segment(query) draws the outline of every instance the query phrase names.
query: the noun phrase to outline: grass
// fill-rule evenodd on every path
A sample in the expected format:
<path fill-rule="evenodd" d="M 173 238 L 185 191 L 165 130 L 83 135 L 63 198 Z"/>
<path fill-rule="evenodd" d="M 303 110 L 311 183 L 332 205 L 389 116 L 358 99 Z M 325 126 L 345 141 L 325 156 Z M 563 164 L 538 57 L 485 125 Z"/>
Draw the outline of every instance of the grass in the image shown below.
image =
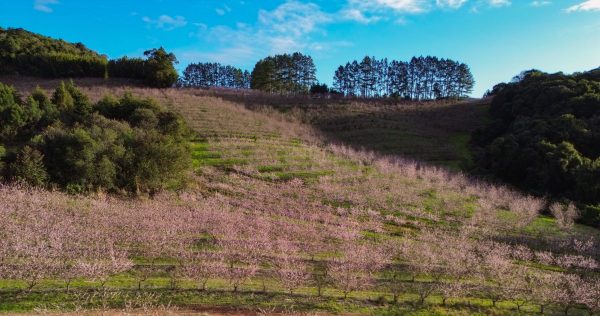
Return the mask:
<path fill-rule="evenodd" d="M 399 297 L 398 303 L 392 303 L 391 297 L 385 293 L 374 291 L 352 292 L 346 300 L 342 293 L 332 288 L 325 289 L 322 297 L 317 297 L 315 288 L 302 288 L 290 294 L 278 289 L 274 283 L 267 282 L 268 293 L 262 291 L 263 283 L 259 280 L 252 281 L 237 293 L 231 292 L 224 280 L 211 280 L 206 291 L 196 290 L 192 282 L 180 282 L 178 289 L 168 289 L 169 279 L 157 277 L 150 278 L 146 281 L 142 292 L 137 290 L 135 281 L 125 276 L 112 277 L 105 290 L 95 290 L 96 283 L 76 282 L 70 292 L 45 289 L 61 284 L 46 280 L 43 287 L 31 292 L 0 291 L 0 312 L 26 312 L 34 310 L 60 310 L 65 311 L 82 309 L 120 309 L 143 302 L 153 307 L 166 306 L 178 306 L 183 310 L 205 307 L 220 307 L 235 309 L 269 310 L 291 312 L 310 312 L 347 313 L 379 315 L 471 315 L 475 314 L 488 315 L 510 315 L 516 312 L 514 303 L 507 301 L 501 301 L 493 308 L 489 299 L 469 298 L 454 299 L 443 305 L 440 297 L 434 296 L 427 299 L 424 305 L 419 305 L 417 294 L 405 293 Z M 538 314 L 538 307 L 534 305 L 525 305 L 522 309 L 524 314 Z M 575 310 L 571 315 L 583 315 L 583 311 Z M 558 313 L 557 309 L 549 308 L 549 314 Z M 419 278 L 420 283 L 428 279 Z"/>

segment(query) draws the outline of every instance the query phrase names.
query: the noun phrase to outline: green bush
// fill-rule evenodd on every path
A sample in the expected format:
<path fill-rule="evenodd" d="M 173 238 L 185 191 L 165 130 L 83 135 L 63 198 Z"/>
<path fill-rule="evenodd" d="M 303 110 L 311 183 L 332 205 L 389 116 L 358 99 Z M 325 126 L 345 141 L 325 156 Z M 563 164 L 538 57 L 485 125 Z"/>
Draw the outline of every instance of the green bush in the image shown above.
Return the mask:
<path fill-rule="evenodd" d="M 490 174 L 523 189 L 539 195 L 547 195 L 559 199 L 567 198 L 577 202 L 583 206 L 587 205 L 591 206 L 600 204 L 600 75 L 600 68 L 589 72 L 571 75 L 543 73 L 535 70 L 524 72 L 510 83 L 497 85 L 490 94 L 494 96 L 490 109 L 492 120 L 485 128 L 475 133 L 473 139 L 479 171 Z M 581 221 L 598 226 L 598 221 L 589 216 L 583 216 Z"/>
<path fill-rule="evenodd" d="M 13 176 L 15 181 L 26 183 L 30 185 L 40 187 L 46 184 L 48 177 L 43 161 L 43 155 L 38 150 L 34 149 L 29 146 L 25 146 L 19 153 L 15 162 L 11 167 Z"/>
<path fill-rule="evenodd" d="M 125 57 L 115 60 L 111 60 L 108 64 L 108 73 L 110 77 L 128 78 L 142 80 L 150 87 L 165 88 L 173 86 L 177 81 L 179 76 L 174 66 L 177 60 L 174 54 L 166 52 L 165 48 L 161 48 L 149 50 L 143 53 L 147 59 L 137 58 L 131 58 Z"/>
<path fill-rule="evenodd" d="M 41 89 L 36 89 L 23 103 L 14 89 L 0 84 L 0 113 L 9 113 L 2 116 L 2 142 L 7 145 L 8 153 L 0 158 L 5 166 L 4 178 L 25 182 L 37 186 L 50 185 L 60 187 L 71 193 L 79 193 L 97 190 L 126 191 L 133 193 L 153 193 L 159 190 L 178 188 L 184 185 L 191 166 L 191 156 L 189 148 L 189 130 L 180 116 L 167 110 L 154 100 L 137 98 L 127 92 L 119 99 L 108 95 L 95 105 L 71 83 L 60 83 L 50 100 Z"/>
<path fill-rule="evenodd" d="M 128 78 L 140 80 L 144 80 L 146 77 L 146 63 L 144 59 L 140 58 L 133 58 L 124 57 L 114 60 L 109 60 L 107 68 L 109 77 L 118 78 Z"/>
<path fill-rule="evenodd" d="M 167 53 L 164 48 L 160 47 L 159 49 L 154 49 L 144 52 L 144 54 L 147 58 L 146 62 L 145 81 L 147 85 L 159 88 L 165 88 L 173 86 L 178 81 L 178 74 L 174 66 L 177 62 L 175 55 L 171 53 Z"/>

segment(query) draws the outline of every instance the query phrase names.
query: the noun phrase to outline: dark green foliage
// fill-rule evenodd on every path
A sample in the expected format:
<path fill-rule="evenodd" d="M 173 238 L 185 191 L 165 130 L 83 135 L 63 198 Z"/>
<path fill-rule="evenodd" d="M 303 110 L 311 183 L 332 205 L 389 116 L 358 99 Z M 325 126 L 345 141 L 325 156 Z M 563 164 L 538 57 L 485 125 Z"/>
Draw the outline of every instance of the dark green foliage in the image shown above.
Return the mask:
<path fill-rule="evenodd" d="M 105 77 L 107 61 L 106 57 L 86 48 L 83 44 L 79 43 L 74 44 L 54 39 L 20 29 L 0 29 L 0 74 L 14 74 L 49 77 Z"/>
<path fill-rule="evenodd" d="M 145 60 L 141 58 L 133 58 L 124 57 L 114 60 L 110 60 L 108 63 L 108 73 L 110 77 L 119 78 L 128 78 L 140 80 L 144 80 L 146 77 L 146 73 Z"/>
<path fill-rule="evenodd" d="M 374 57 L 365 56 L 362 61 L 353 61 L 339 67 L 336 71 L 333 79 L 335 90 L 340 92 L 347 96 L 358 96 L 364 98 L 373 98 L 390 97 L 416 100 L 455 99 L 465 97 L 473 91 L 474 79 L 470 69 L 466 64 L 451 60 L 429 56 L 425 57 L 414 57 L 408 62 L 384 59 L 380 60 Z"/>
<path fill-rule="evenodd" d="M 153 100 L 137 98 L 128 93 L 119 99 L 109 95 L 95 105 L 71 83 L 61 83 L 50 100 L 43 91 L 37 89 L 23 103 L 13 88 L 0 84 L 0 109 L 8 109 L 4 112 L 18 114 L 3 116 L 2 126 L 5 127 L 0 139 L 7 147 L 6 155 L 2 154 L 0 160 L 5 167 L 3 174 L 6 179 L 20 181 L 36 186 L 51 185 L 60 187 L 72 193 L 81 193 L 94 190 L 123 191 L 134 193 L 147 192 L 152 193 L 162 189 L 182 187 L 191 164 L 188 143 L 189 132 L 183 120 L 176 114 L 165 109 Z"/>
<path fill-rule="evenodd" d="M 6 141 L 7 138 L 14 137 L 18 132 L 26 123 L 24 109 L 21 103 L 19 94 L 11 87 L 0 84 L 0 140 Z"/>
<path fill-rule="evenodd" d="M 477 132 L 474 136 L 474 144 L 476 148 L 476 160 L 481 171 L 492 174 L 521 188 L 539 195 L 550 195 L 556 198 L 567 198 L 588 206 L 582 220 L 591 224 L 599 225 L 597 206 L 600 202 L 600 83 L 599 68 L 587 73 L 567 75 L 561 73 L 549 74 L 534 70 L 524 72 L 513 79 L 512 83 L 498 85 L 488 94 L 494 96 L 490 109 L 492 121 L 486 128 Z"/>
<path fill-rule="evenodd" d="M 15 162 L 11 166 L 12 177 L 15 181 L 26 183 L 33 186 L 44 186 L 48 178 L 48 176 L 43 161 L 44 157 L 39 151 L 29 146 L 25 146 L 18 154 Z"/>
<path fill-rule="evenodd" d="M 177 82 L 178 74 L 173 65 L 178 62 L 173 54 L 166 52 L 163 48 L 153 49 L 145 52 L 146 59 L 124 57 L 119 59 L 108 61 L 105 55 L 101 55 L 87 48 L 81 43 L 70 43 L 30 32 L 23 29 L 0 29 L 0 74 L 12 74 L 58 78 L 89 77 L 101 77 L 130 78 L 144 81 L 148 86 L 162 88 L 171 87 Z"/>
<path fill-rule="evenodd" d="M 316 83 L 316 69 L 312 57 L 297 53 L 272 56 L 268 57 L 259 61 L 256 65 L 251 75 L 251 88 L 269 92 L 303 94 L 308 93 L 311 86 Z"/>
<path fill-rule="evenodd" d="M 311 86 L 310 91 L 311 94 L 326 94 L 330 92 L 329 88 L 328 88 L 327 84 L 315 84 Z"/>
<path fill-rule="evenodd" d="M 159 88 L 165 88 L 173 86 L 177 82 L 178 74 L 174 66 L 177 62 L 175 55 L 171 53 L 167 53 L 164 48 L 160 47 L 159 49 L 154 49 L 144 52 L 144 54 L 147 58 L 146 62 L 145 81 L 147 85 Z"/>
<path fill-rule="evenodd" d="M 6 155 L 6 150 L 1 144 L 0 146 L 0 177 L 4 174 L 4 170 L 5 166 L 4 161 L 3 161 Z"/>
<path fill-rule="evenodd" d="M 149 50 L 144 53 L 147 59 L 137 58 L 131 58 L 125 57 L 115 60 L 111 60 L 108 64 L 108 73 L 110 77 L 128 78 L 142 80 L 150 87 L 165 88 L 173 86 L 177 81 L 179 76 L 174 66 L 177 62 L 175 55 L 167 52 L 164 48 L 160 47 L 161 48 Z"/>
<path fill-rule="evenodd" d="M 183 76 L 179 81 L 178 86 L 185 87 L 198 87 L 202 88 L 221 87 L 239 89 L 250 89 L 250 73 L 231 66 L 224 66 L 218 63 L 198 63 L 188 65 L 184 71 Z"/>

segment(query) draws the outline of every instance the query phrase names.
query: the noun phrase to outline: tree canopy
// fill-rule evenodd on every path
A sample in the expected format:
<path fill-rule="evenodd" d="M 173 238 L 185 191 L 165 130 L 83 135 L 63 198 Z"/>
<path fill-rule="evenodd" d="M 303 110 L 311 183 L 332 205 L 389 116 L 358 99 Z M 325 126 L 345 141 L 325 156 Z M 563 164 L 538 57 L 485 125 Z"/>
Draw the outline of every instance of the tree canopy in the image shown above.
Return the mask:
<path fill-rule="evenodd" d="M 559 199 L 564 198 L 573 200 L 583 205 L 585 210 L 581 221 L 600 226 L 600 68 L 588 72 L 569 75 L 561 73 L 549 74 L 534 70 L 527 71 L 514 78 L 512 82 L 497 85 L 489 94 L 493 96 L 490 111 L 492 120 L 485 129 L 478 131 L 474 136 L 475 153 L 480 171 L 491 174 L 516 186 L 540 195 L 549 195 Z"/>
<path fill-rule="evenodd" d="M 111 77 L 129 78 L 143 80 L 148 86 L 160 88 L 165 88 L 172 87 L 177 81 L 179 76 L 174 66 L 178 62 L 175 55 L 166 51 L 163 47 L 157 49 L 153 49 L 143 52 L 146 59 L 140 58 L 129 58 L 126 56 L 115 60 L 111 60 L 108 64 L 108 72 Z"/>
<path fill-rule="evenodd" d="M 82 43 L 70 43 L 30 32 L 23 29 L 0 29 L 0 74 L 16 74 L 47 77 L 106 77 L 107 58 L 89 49 Z"/>
<path fill-rule="evenodd" d="M 251 76 L 251 88 L 253 89 L 276 93 L 307 94 L 311 86 L 317 82 L 316 75 L 316 69 L 312 57 L 295 52 L 297 53 L 270 56 L 257 62 Z"/>
<path fill-rule="evenodd" d="M 182 78 L 180 78 L 178 85 L 184 87 L 198 87 L 202 88 L 219 87 L 239 89 L 250 89 L 250 73 L 241 69 L 229 65 L 225 66 L 218 63 L 193 63 L 188 65 L 184 71 Z"/>
<path fill-rule="evenodd" d="M 410 62 L 382 59 L 367 56 L 361 61 L 355 61 L 349 62 L 337 69 L 333 78 L 334 89 L 348 96 L 357 96 L 365 98 L 382 97 L 396 97 L 414 100 L 426 100 L 464 97 L 471 93 L 474 85 L 474 80 L 470 70 L 466 64 L 447 59 L 440 59 L 436 57 L 413 57 Z"/>
<path fill-rule="evenodd" d="M 0 145 L 0 174 L 5 180 L 25 182 L 35 186 L 56 186 L 75 193 L 97 190 L 139 192 L 154 192 L 162 189 L 179 187 L 184 184 L 187 172 L 191 165 L 188 144 L 189 132 L 183 120 L 173 112 L 167 110 L 151 99 L 142 99 L 126 94 L 119 99 L 109 95 L 95 105 L 71 83 L 62 83 L 49 98 L 40 88 L 23 100 L 13 88 L 0 83 Z"/>

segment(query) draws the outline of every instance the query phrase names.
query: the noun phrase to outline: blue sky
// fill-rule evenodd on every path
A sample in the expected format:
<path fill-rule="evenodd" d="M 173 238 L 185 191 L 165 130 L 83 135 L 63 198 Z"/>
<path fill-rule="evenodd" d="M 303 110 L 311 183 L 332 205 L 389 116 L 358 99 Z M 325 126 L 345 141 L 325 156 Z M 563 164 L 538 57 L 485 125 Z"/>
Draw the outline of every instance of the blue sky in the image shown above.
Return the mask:
<path fill-rule="evenodd" d="M 340 64 L 369 55 L 408 61 L 412 56 L 429 55 L 455 59 L 470 65 L 477 82 L 473 96 L 478 96 L 498 82 L 507 81 L 522 70 L 535 68 L 550 72 L 561 71 L 570 72 L 588 70 L 600 66 L 600 0 L 308 0 L 235 0 L 229 1 L 207 0 L 0 0 L 0 27 L 19 27 L 68 41 L 79 42 L 110 57 L 139 56 L 145 49 L 162 46 L 176 54 L 181 62 L 178 68 L 183 68 L 190 62 L 216 61 L 250 70 L 256 61 L 270 54 L 299 51 L 312 55 L 317 66 L 319 80 L 330 85 L 334 71 Z"/>

